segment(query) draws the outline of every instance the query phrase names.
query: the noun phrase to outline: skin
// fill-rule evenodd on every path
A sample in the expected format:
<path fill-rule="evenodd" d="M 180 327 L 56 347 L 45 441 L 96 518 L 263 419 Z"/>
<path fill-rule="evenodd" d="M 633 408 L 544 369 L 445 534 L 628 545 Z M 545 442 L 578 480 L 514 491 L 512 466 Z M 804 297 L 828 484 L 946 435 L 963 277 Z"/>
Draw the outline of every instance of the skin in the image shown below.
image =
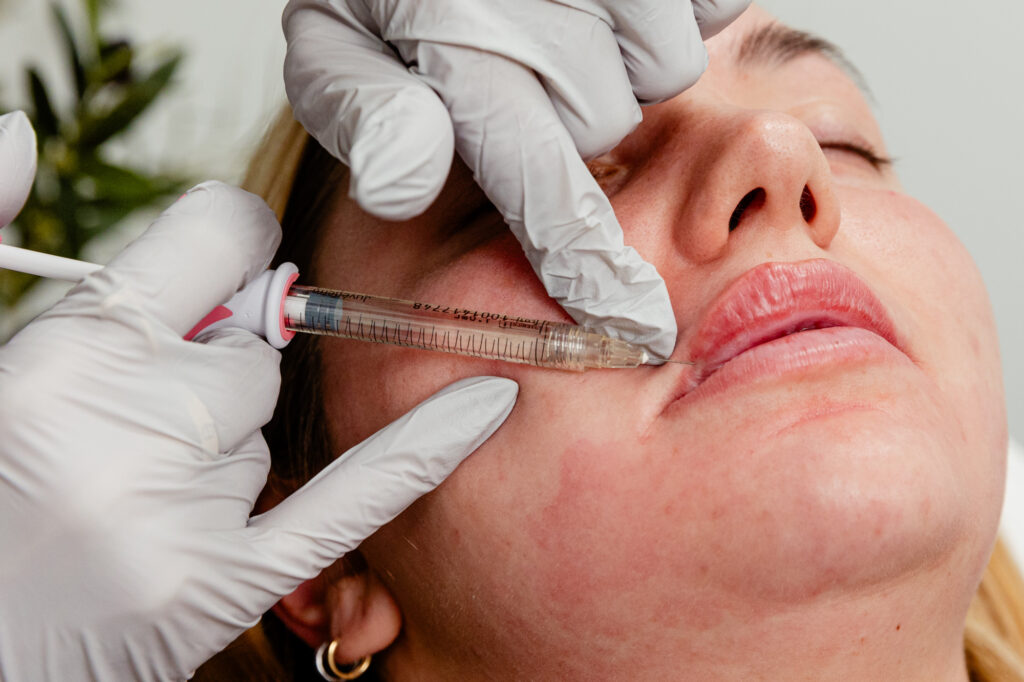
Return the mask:
<path fill-rule="evenodd" d="M 645 108 L 643 124 L 617 148 L 591 165 L 633 245 L 666 279 L 679 325 L 681 350 L 715 297 L 749 269 L 769 261 L 835 260 L 857 273 L 887 308 L 906 351 L 835 362 L 691 395 L 667 406 L 689 370 L 683 366 L 567 373 L 345 341 L 325 344 L 326 409 L 337 451 L 344 451 L 452 380 L 479 374 L 509 376 L 520 384 L 519 402 L 506 424 L 441 486 L 361 546 L 374 581 L 392 594 L 403 618 L 402 632 L 380 660 L 392 679 L 590 679 L 623 675 L 632 679 L 966 679 L 962 643 L 965 614 L 995 539 L 1003 485 L 1006 430 L 995 328 L 981 279 L 965 250 L 938 217 L 902 191 L 895 175 L 852 152 L 818 146 L 839 141 L 886 149 L 869 107 L 855 84 L 828 59 L 811 54 L 783 64 L 738 65 L 733 54 L 741 36 L 773 19 L 754 7 L 708 45 L 712 65 L 695 87 L 669 102 Z M 438 202 L 424 216 L 399 224 L 376 221 L 340 194 L 315 267 L 320 285 L 547 319 L 568 319 L 541 288 L 510 234 L 459 165 Z M 767 191 L 730 233 L 727 220 L 741 198 L 758 185 Z M 817 215 L 808 223 L 798 208 L 803 185 L 814 193 Z"/>

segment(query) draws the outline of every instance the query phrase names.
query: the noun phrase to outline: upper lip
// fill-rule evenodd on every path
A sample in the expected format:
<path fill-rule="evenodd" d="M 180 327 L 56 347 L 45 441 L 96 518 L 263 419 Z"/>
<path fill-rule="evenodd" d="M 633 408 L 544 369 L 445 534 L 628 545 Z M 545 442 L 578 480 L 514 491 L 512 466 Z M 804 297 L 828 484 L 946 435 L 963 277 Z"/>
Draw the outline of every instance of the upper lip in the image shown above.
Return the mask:
<path fill-rule="evenodd" d="M 725 289 L 715 300 L 701 321 L 687 348 L 689 358 L 701 368 L 695 383 L 700 383 L 728 361 L 753 347 L 805 329 L 844 326 L 863 328 L 874 332 L 896 347 L 900 346 L 894 326 L 886 309 L 865 283 L 846 267 L 830 260 L 817 259 L 794 263 L 766 263 L 751 269 Z"/>

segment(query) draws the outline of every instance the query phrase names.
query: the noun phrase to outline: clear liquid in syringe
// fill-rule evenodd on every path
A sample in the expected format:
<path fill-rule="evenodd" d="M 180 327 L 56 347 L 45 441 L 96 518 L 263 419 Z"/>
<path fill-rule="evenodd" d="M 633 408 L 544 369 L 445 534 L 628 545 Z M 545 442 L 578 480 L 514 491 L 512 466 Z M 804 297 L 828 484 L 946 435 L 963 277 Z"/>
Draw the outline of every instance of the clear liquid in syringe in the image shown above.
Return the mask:
<path fill-rule="evenodd" d="M 573 325 L 415 302 L 294 285 L 289 291 L 284 303 L 284 324 L 289 330 L 330 335 L 553 368 L 578 370 L 600 367 L 635 367 L 646 362 L 647 356 L 642 349 L 626 342 L 597 334 Z"/>

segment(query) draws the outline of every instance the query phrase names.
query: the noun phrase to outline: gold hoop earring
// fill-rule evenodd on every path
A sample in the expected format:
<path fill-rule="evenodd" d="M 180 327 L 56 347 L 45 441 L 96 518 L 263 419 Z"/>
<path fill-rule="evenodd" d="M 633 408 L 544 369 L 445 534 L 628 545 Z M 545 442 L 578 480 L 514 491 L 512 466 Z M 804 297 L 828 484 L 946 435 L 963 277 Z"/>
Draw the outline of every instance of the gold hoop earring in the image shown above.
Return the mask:
<path fill-rule="evenodd" d="M 325 642 L 320 645 L 315 655 L 315 667 L 323 679 L 331 681 L 344 680 L 353 680 L 362 676 L 369 668 L 373 655 L 366 655 L 354 663 L 346 669 L 342 669 L 336 664 L 334 655 L 338 646 L 338 640 L 334 639 L 329 644 Z"/>

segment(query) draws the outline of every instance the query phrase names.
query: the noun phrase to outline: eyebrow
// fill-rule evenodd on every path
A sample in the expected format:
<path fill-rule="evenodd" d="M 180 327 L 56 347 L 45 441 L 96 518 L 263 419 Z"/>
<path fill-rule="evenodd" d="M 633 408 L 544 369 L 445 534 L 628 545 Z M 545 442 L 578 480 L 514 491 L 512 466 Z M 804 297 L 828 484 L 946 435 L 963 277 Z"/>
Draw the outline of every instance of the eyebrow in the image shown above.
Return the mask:
<path fill-rule="evenodd" d="M 840 48 L 830 41 L 805 31 L 794 29 L 778 22 L 772 22 L 746 34 L 743 38 L 736 53 L 737 64 L 746 65 L 765 63 L 781 66 L 797 58 L 808 54 L 821 56 L 831 61 L 848 75 L 862 91 L 870 97 L 870 91 L 862 74 L 845 55 Z"/>

